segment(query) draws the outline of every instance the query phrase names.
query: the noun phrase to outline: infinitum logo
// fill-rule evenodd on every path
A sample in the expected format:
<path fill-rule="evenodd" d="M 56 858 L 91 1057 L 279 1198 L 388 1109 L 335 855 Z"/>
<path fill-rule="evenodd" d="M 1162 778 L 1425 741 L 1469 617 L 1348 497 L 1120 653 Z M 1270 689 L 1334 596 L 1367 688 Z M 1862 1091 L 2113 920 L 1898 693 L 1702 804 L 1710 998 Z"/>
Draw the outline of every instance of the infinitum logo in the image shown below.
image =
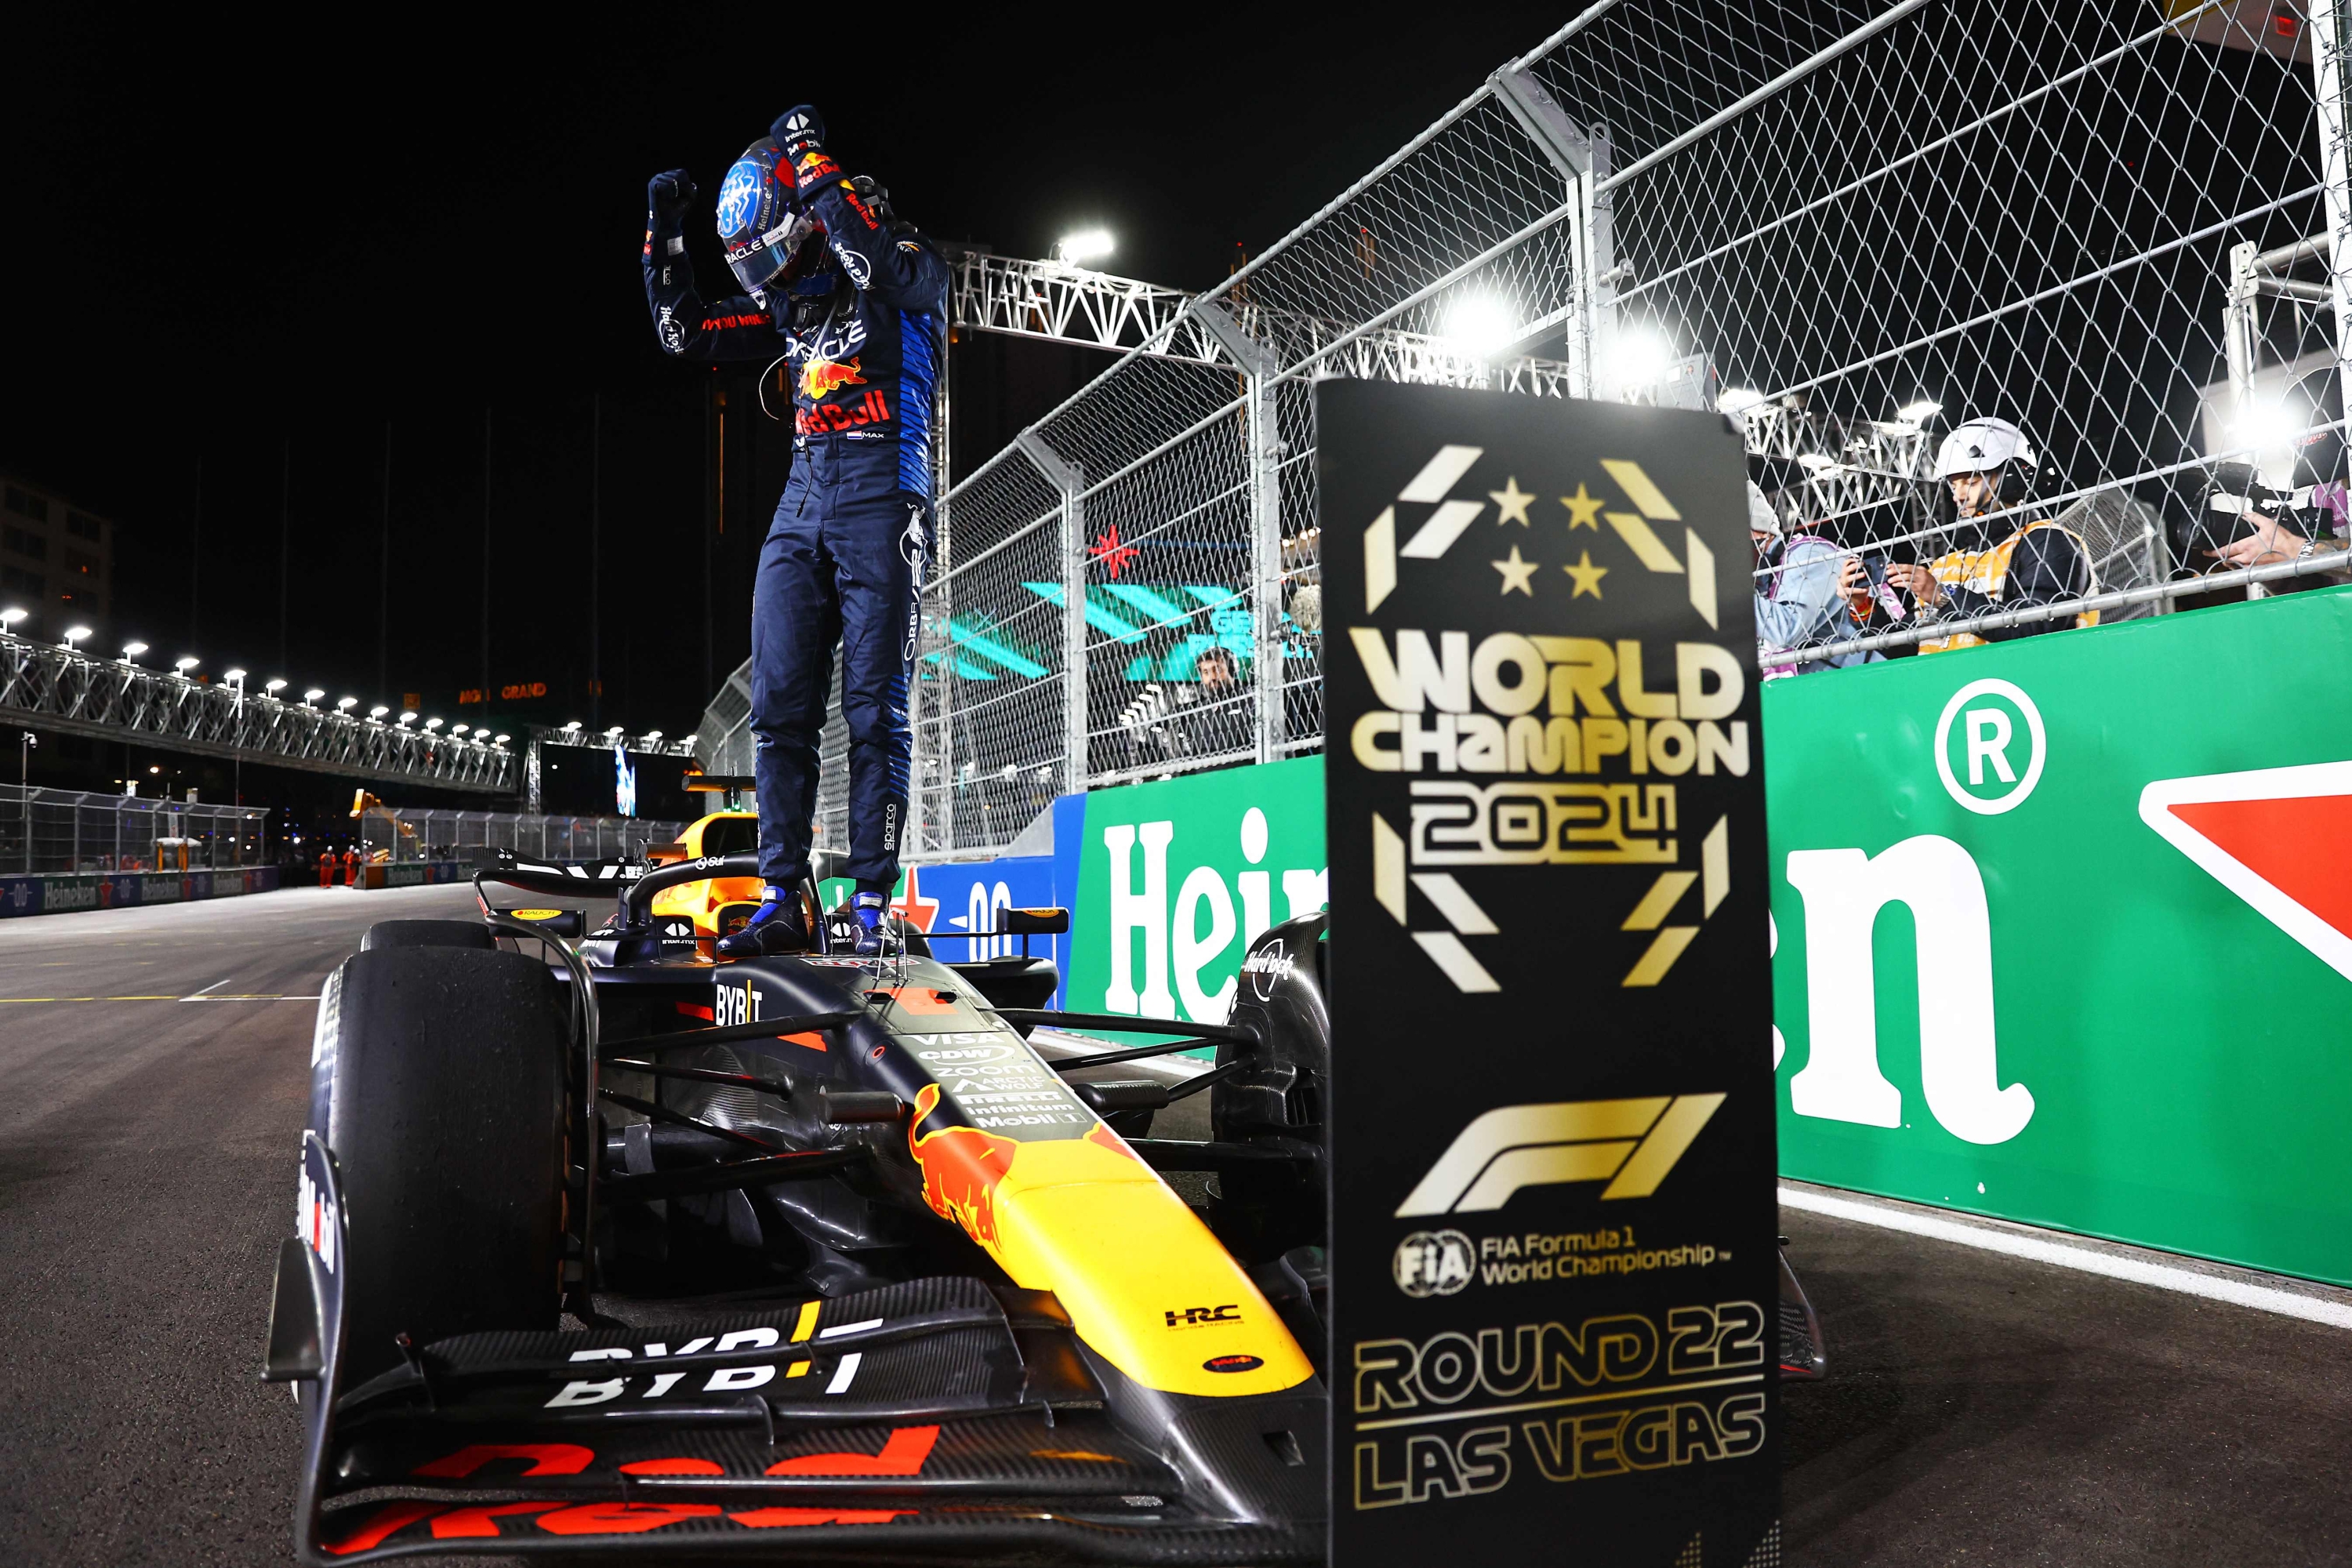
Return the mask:
<path fill-rule="evenodd" d="M 1657 1189 L 1727 1096 L 1716 1093 L 1511 1106 L 1491 1110 L 1471 1121 L 1395 1212 L 1397 1218 L 1500 1210 L 1521 1187 L 1543 1184 L 1607 1180 L 1603 1200 L 1648 1196 Z"/>

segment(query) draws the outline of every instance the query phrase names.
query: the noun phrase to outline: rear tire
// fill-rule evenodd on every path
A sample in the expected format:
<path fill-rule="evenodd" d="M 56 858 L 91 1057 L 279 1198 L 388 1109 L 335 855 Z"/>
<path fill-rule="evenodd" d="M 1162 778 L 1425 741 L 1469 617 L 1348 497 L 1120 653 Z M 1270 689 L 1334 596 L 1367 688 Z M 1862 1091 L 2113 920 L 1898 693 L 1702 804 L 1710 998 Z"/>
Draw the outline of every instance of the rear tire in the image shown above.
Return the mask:
<path fill-rule="evenodd" d="M 417 1344 L 482 1330 L 551 1330 L 559 1315 L 567 1155 L 567 1016 L 546 966 L 520 954 L 414 945 L 357 953 L 330 978 L 315 1050 L 313 1109 L 339 1165 L 350 1234 L 341 1355 L 347 1388 L 401 1362 L 394 1336 L 405 1331 Z M 403 921 L 402 926 L 457 925 L 453 922 Z"/>
<path fill-rule="evenodd" d="M 361 952 L 424 947 L 495 950 L 495 936 L 488 927 L 477 921 L 444 920 L 402 919 L 377 922 L 366 931 L 361 945 Z"/>

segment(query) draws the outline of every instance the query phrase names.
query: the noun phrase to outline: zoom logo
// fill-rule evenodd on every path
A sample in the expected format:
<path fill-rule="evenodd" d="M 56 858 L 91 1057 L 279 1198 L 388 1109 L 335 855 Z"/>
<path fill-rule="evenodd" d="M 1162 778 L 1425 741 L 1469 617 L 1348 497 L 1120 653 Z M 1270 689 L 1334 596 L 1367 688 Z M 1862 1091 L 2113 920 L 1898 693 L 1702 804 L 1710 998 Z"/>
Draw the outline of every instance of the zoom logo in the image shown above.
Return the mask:
<path fill-rule="evenodd" d="M 1716 1093 L 1511 1106 L 1488 1110 L 1467 1125 L 1394 1213 L 1399 1218 L 1499 1210 L 1524 1186 L 1606 1181 L 1602 1199 L 1645 1197 L 1655 1192 L 1727 1096 Z"/>

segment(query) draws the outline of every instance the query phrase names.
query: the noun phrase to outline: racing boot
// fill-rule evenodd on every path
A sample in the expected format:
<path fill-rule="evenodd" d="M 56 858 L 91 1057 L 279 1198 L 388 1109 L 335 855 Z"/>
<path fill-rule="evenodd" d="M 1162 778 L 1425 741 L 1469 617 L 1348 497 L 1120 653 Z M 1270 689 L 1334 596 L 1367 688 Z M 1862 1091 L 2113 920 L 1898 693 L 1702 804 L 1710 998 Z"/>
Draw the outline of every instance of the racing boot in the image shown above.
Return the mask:
<path fill-rule="evenodd" d="M 862 891 L 855 895 L 853 909 L 860 929 L 855 952 L 860 956 L 879 956 L 894 945 L 894 934 L 886 924 L 887 895 L 880 891 Z"/>
<path fill-rule="evenodd" d="M 741 930 L 720 938 L 715 946 L 718 956 L 724 958 L 740 958 L 809 952 L 813 945 L 798 887 L 769 886 L 758 910 Z"/>

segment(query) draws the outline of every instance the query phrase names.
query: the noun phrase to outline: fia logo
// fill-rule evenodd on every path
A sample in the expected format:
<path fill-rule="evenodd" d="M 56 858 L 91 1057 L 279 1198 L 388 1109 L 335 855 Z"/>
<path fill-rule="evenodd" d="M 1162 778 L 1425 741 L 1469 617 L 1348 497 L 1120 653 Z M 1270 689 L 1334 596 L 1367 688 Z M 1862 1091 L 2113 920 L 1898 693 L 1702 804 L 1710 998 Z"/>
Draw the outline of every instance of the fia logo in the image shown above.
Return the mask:
<path fill-rule="evenodd" d="M 1399 1289 L 1409 1297 L 1422 1300 L 1433 1295 L 1454 1295 L 1466 1287 L 1473 1279 L 1474 1248 L 1470 1238 L 1463 1232 L 1450 1228 L 1439 1231 L 1415 1231 L 1399 1244 L 1392 1259 L 1392 1277 Z"/>

